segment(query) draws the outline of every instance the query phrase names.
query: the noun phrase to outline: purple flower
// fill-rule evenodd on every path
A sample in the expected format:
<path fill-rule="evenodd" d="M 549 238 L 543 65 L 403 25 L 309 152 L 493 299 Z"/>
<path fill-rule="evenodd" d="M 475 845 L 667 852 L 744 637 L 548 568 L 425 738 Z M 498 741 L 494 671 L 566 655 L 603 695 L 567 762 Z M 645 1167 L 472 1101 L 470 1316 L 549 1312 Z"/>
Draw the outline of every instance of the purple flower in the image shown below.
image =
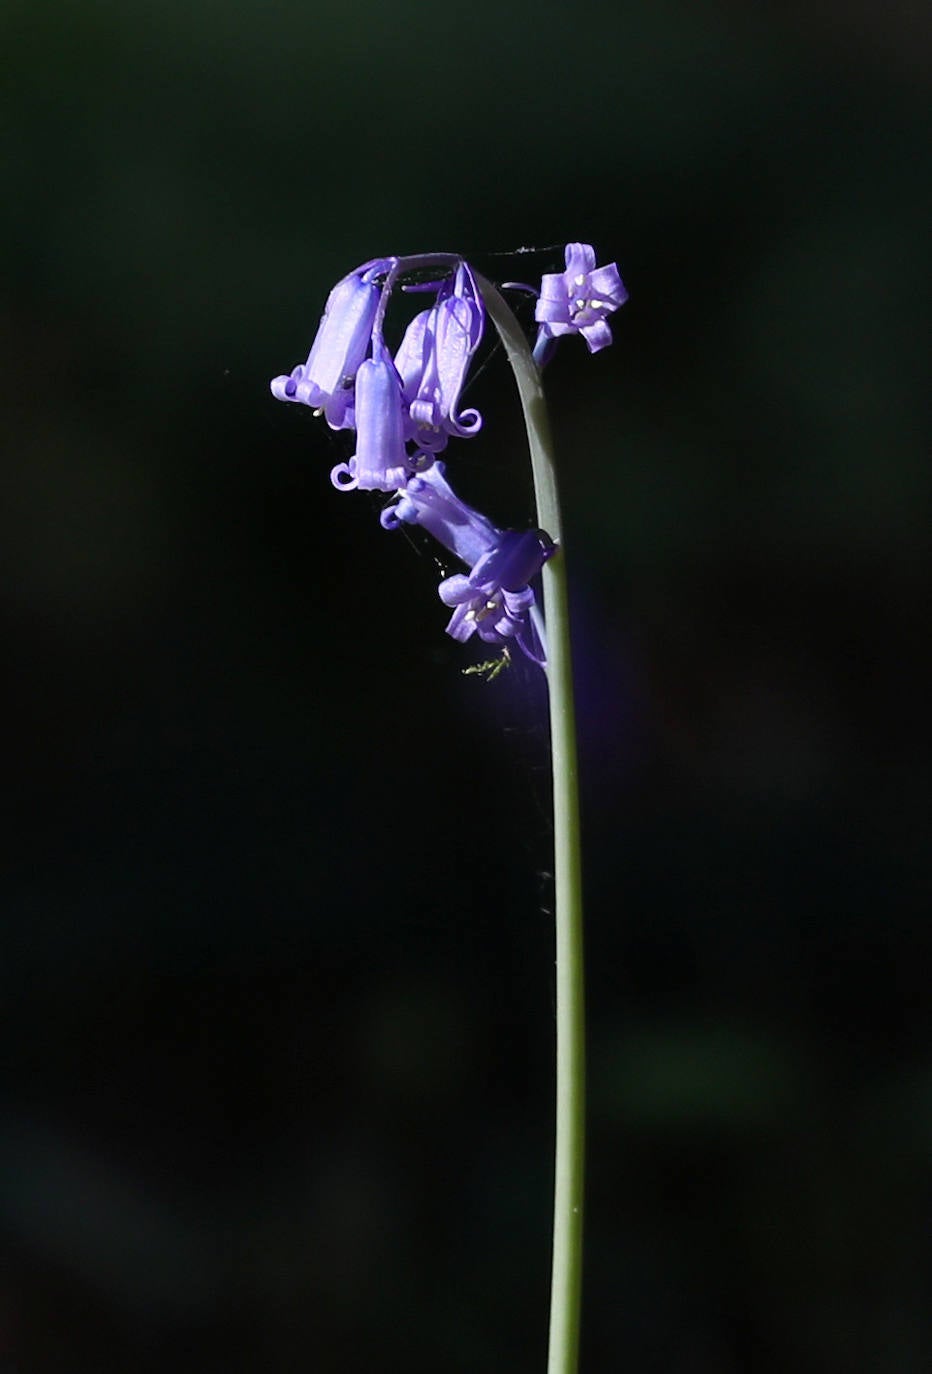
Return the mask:
<path fill-rule="evenodd" d="M 372 331 L 382 292 L 379 280 L 393 265 L 394 259 L 377 259 L 364 264 L 341 280 L 331 291 L 306 363 L 295 368 L 290 375 L 275 377 L 270 386 L 277 399 L 295 401 L 323 411 L 332 428 L 354 427 L 353 404 L 353 382 L 370 346 Z"/>
<path fill-rule="evenodd" d="M 419 525 L 471 569 L 469 574 L 458 574 L 445 579 L 438 588 L 441 601 L 455 609 L 446 632 L 459 641 L 466 641 L 475 631 L 487 642 L 502 645 L 514 640 L 534 662 L 544 663 L 544 649 L 530 615 L 537 602 L 529 584 L 556 547 L 542 531 L 502 531 L 456 496 L 444 478 L 445 465 L 438 460 L 425 471 L 410 477 L 396 504 L 382 511 L 381 522 L 385 529 L 397 529 L 402 524 Z"/>
<path fill-rule="evenodd" d="M 515 641 L 527 656 L 537 663 L 543 663 L 545 656 L 532 616 L 536 601 L 529 583 L 556 548 L 543 531 L 504 531 L 493 549 L 483 554 L 468 575 L 457 574 L 442 582 L 438 590 L 442 601 L 455 610 L 445 630 L 455 639 L 464 643 L 476 632 L 484 642 L 502 645 Z"/>
<path fill-rule="evenodd" d="M 452 610 L 446 633 L 461 643 L 475 636 L 506 651 L 513 643 L 535 662 L 545 666 L 545 635 L 532 583 L 557 547 L 543 531 L 502 530 L 457 496 L 447 481 L 445 464 L 436 458 L 452 437 L 472 437 L 482 428 L 479 411 L 459 408 L 469 368 L 483 335 L 486 309 L 472 269 L 456 255 L 438 253 L 375 259 L 357 268 L 332 289 L 306 363 L 271 382 L 273 395 L 322 411 L 331 427 L 355 429 L 355 454 L 331 470 L 331 481 L 339 490 L 373 490 L 390 494 L 380 518 L 385 529 L 419 525 L 468 570 L 443 579 L 438 589 L 441 601 Z M 592 353 L 612 342 L 607 316 L 628 298 L 615 264 L 596 268 L 593 248 L 575 242 L 566 246 L 566 271 L 545 275 L 534 314 L 539 326 L 534 356 L 540 366 L 561 335 L 580 332 Z M 431 292 L 434 303 L 414 316 L 393 360 L 383 340 L 383 319 L 394 289 Z"/>
<path fill-rule="evenodd" d="M 596 268 L 594 250 L 589 244 L 569 243 L 565 251 L 566 270 L 562 273 L 545 274 L 542 280 L 541 293 L 535 308 L 535 318 L 540 325 L 535 354 L 540 362 L 546 351 L 545 341 L 563 335 L 580 332 L 592 354 L 612 343 L 612 334 L 605 317 L 624 304 L 628 296 L 615 263 Z"/>
<path fill-rule="evenodd" d="M 445 464 L 438 459 L 425 471 L 409 478 L 396 504 L 383 510 L 380 519 L 384 528 L 390 530 L 399 528 L 401 524 L 418 525 L 425 529 L 445 548 L 467 565 L 473 565 L 496 546 L 502 535 L 492 522 L 457 497 L 445 479 Z"/>
<path fill-rule="evenodd" d="M 451 278 L 441 285 L 434 306 L 418 314 L 408 327 L 395 361 L 403 382 L 409 420 L 406 435 L 424 449 L 435 452 L 444 449 L 450 435 L 469 437 L 479 432 L 482 422 L 480 414 L 473 409 L 456 414 L 459 398 L 472 357 L 481 340 L 484 326 L 484 307 L 472 273 L 467 264 L 460 262 Z"/>
<path fill-rule="evenodd" d="M 355 415 L 357 434 L 356 454 L 347 462 L 337 465 L 331 472 L 331 481 L 339 490 L 371 490 L 394 491 L 406 484 L 413 465 L 405 449 L 402 383 L 388 352 L 383 343 L 373 357 L 360 363 L 356 377 Z"/>

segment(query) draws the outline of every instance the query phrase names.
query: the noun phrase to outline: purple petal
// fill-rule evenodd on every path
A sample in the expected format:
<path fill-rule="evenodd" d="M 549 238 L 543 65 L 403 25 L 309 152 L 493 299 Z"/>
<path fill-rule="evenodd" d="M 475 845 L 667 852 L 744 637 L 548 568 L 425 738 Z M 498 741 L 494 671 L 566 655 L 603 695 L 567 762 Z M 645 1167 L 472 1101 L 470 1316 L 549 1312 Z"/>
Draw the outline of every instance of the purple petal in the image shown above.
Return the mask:
<path fill-rule="evenodd" d="M 613 339 L 610 327 L 606 321 L 602 320 L 589 325 L 581 327 L 579 331 L 587 344 L 590 353 L 594 353 L 611 344 Z"/>
<path fill-rule="evenodd" d="M 430 338 L 427 326 L 432 312 L 428 308 L 415 316 L 408 326 L 394 360 L 396 368 L 401 378 L 405 403 L 410 405 L 416 396 L 423 377 Z"/>
<path fill-rule="evenodd" d="M 327 420 L 335 428 L 344 427 L 346 403 L 336 399 L 352 387 L 353 380 L 370 347 L 371 334 L 382 292 L 378 280 L 391 266 L 393 259 L 374 259 L 347 275 L 332 289 L 305 364 L 292 372 L 293 388 L 279 377 L 272 382 L 273 393 L 278 399 L 291 400 L 317 408 L 327 408 Z M 331 411 L 331 401 L 338 401 Z"/>
<path fill-rule="evenodd" d="M 501 538 L 501 532 L 485 517 L 457 497 L 446 481 L 444 463 L 437 461 L 427 471 L 411 476 L 400 493 L 398 503 L 382 513 L 381 522 L 385 528 L 397 528 L 399 523 L 417 524 L 423 527 L 445 548 L 467 565 L 474 566 L 489 550 L 494 549 Z"/>
<path fill-rule="evenodd" d="M 555 553 L 555 547 L 548 537 L 535 530 L 521 531 L 508 530 L 503 533 L 497 545 L 480 559 L 469 574 L 469 580 L 474 586 L 492 589 L 502 588 L 509 593 L 522 592 L 530 580 L 539 572 L 543 562 Z"/>
<path fill-rule="evenodd" d="M 483 320 L 481 310 L 477 303 L 464 297 L 453 297 L 438 304 L 434 335 L 434 347 L 437 364 L 441 421 L 451 431 L 463 437 L 473 434 L 481 427 L 481 418 L 476 410 L 467 411 L 457 418 L 455 411 L 471 359 L 481 337 Z"/>
<path fill-rule="evenodd" d="M 565 275 L 569 280 L 581 275 L 586 276 L 595 269 L 596 260 L 594 248 L 590 245 L 582 243 L 570 243 L 566 245 L 565 254 L 566 270 Z M 567 280 L 567 286 L 571 286 L 571 281 Z"/>
<path fill-rule="evenodd" d="M 442 602 L 449 607 L 454 607 L 466 602 L 474 600 L 476 596 L 476 589 L 466 575 L 456 574 L 441 582 L 438 587 L 438 594 Z"/>
<path fill-rule="evenodd" d="M 621 278 L 616 264 L 612 263 L 594 270 L 589 277 L 589 293 L 611 303 L 613 309 L 619 308 L 628 298 L 628 293 Z"/>
<path fill-rule="evenodd" d="M 338 464 L 331 470 L 330 479 L 333 486 L 339 491 L 348 491 L 356 489 L 358 484 L 356 474 L 356 461 L 354 457 L 347 462 Z"/>
<path fill-rule="evenodd" d="M 469 602 L 458 605 L 446 627 L 446 633 L 459 642 L 466 642 L 476 630 L 475 614 L 470 609 Z"/>
<path fill-rule="evenodd" d="M 569 302 L 564 274 L 545 274 L 542 279 L 541 294 L 535 305 L 535 321 L 549 323 L 566 323 L 569 319 Z"/>

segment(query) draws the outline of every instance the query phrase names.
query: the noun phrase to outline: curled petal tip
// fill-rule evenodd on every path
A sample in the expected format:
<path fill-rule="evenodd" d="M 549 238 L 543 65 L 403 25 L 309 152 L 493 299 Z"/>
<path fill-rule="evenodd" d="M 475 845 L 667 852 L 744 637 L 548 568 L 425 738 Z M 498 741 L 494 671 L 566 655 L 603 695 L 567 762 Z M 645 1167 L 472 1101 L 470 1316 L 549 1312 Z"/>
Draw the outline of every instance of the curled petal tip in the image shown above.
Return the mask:
<path fill-rule="evenodd" d="M 340 491 L 350 491 L 356 489 L 358 483 L 356 475 L 356 460 L 353 458 L 346 462 L 338 464 L 331 470 L 330 479 L 333 486 Z"/>

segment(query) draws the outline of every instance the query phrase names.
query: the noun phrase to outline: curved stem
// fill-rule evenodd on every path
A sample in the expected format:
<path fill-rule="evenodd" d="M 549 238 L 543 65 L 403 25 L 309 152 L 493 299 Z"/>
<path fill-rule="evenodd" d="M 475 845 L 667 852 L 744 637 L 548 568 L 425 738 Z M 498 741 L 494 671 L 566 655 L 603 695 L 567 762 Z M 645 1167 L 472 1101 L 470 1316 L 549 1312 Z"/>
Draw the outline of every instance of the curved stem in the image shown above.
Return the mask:
<path fill-rule="evenodd" d="M 486 307 L 503 343 L 518 386 L 528 436 L 539 526 L 559 545 L 559 553 L 545 563 L 542 572 L 544 608 L 546 625 L 553 780 L 556 943 L 556 1141 L 553 1250 L 548 1374 L 577 1374 L 581 1299 L 585 1125 L 584 983 L 580 835 L 575 721 L 568 616 L 566 565 L 552 441 L 539 371 L 516 317 L 495 287 L 479 274 L 474 274 Z"/>
<path fill-rule="evenodd" d="M 398 276 L 406 272 L 436 267 L 453 268 L 461 261 L 458 255 L 447 253 L 429 253 L 389 259 L 391 265 L 385 279 L 372 328 L 372 341 L 382 344 L 382 327 L 387 307 Z"/>

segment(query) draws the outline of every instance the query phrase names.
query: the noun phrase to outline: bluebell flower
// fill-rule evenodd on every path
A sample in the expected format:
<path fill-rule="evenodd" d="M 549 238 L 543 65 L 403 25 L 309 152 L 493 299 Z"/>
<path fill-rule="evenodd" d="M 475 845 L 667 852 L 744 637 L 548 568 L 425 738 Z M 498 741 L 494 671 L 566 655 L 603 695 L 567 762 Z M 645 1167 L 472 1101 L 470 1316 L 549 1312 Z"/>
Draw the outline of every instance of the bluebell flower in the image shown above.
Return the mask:
<path fill-rule="evenodd" d="M 393 266 L 395 259 L 376 259 L 364 264 L 342 279 L 331 291 L 306 363 L 296 367 L 289 376 L 277 376 L 271 383 L 271 390 L 277 399 L 295 401 L 322 411 L 333 429 L 354 427 L 354 379 L 370 348 L 372 332 L 382 294 L 380 280 Z"/>
<path fill-rule="evenodd" d="M 412 476 L 396 502 L 381 513 L 383 528 L 396 530 L 402 524 L 422 526 L 445 548 L 472 569 L 468 574 L 457 574 L 442 581 L 438 590 L 442 602 L 455 608 L 446 633 L 463 642 L 477 632 L 483 640 L 500 646 L 513 641 L 535 662 L 544 662 L 544 650 L 531 616 L 537 600 L 529 584 L 556 548 L 542 531 L 503 531 L 457 496 L 446 481 L 444 464 L 438 460 L 424 472 Z"/>
<path fill-rule="evenodd" d="M 486 553 L 495 547 L 502 534 L 491 521 L 456 496 L 445 477 L 445 464 L 437 459 L 427 470 L 410 477 L 403 490 L 399 490 L 397 503 L 383 510 L 380 517 L 383 528 L 390 530 L 398 529 L 401 524 L 418 525 L 426 530 L 446 549 L 467 565 L 473 565 Z"/>
<path fill-rule="evenodd" d="M 612 343 L 612 335 L 606 317 L 627 301 L 628 295 L 615 263 L 596 268 L 594 250 L 589 244 L 569 243 L 565 250 L 566 269 L 563 273 L 545 274 L 542 279 L 541 292 L 535 308 L 535 318 L 540 326 L 535 354 L 540 359 L 545 341 L 567 334 L 580 333 L 592 354 Z"/>
<path fill-rule="evenodd" d="M 433 308 L 419 313 L 409 325 L 395 359 L 395 363 L 402 378 L 409 419 L 407 434 L 421 449 L 436 452 L 444 449 L 450 436 L 470 437 L 478 433 L 482 423 L 481 415 L 474 409 L 457 412 L 460 396 L 471 360 L 482 338 L 485 314 L 484 307 L 471 270 L 466 263 L 460 262 L 452 276 L 440 285 Z"/>
<path fill-rule="evenodd" d="M 467 575 L 457 574 L 442 582 L 438 590 L 443 603 L 455 609 L 445 631 L 456 640 L 465 642 L 476 632 L 484 642 L 504 646 L 514 642 L 536 663 L 544 663 L 545 653 L 532 614 L 536 601 L 530 582 L 540 570 L 544 562 L 556 552 L 556 547 L 542 531 L 510 531 L 502 532 L 496 545 L 482 556 Z"/>
<path fill-rule="evenodd" d="M 413 462 L 405 447 L 402 383 L 387 348 L 379 343 L 372 357 L 360 363 L 356 377 L 355 392 L 356 452 L 349 462 L 337 465 L 331 472 L 331 481 L 339 490 L 369 490 L 394 491 L 404 486 L 413 470 Z"/>

